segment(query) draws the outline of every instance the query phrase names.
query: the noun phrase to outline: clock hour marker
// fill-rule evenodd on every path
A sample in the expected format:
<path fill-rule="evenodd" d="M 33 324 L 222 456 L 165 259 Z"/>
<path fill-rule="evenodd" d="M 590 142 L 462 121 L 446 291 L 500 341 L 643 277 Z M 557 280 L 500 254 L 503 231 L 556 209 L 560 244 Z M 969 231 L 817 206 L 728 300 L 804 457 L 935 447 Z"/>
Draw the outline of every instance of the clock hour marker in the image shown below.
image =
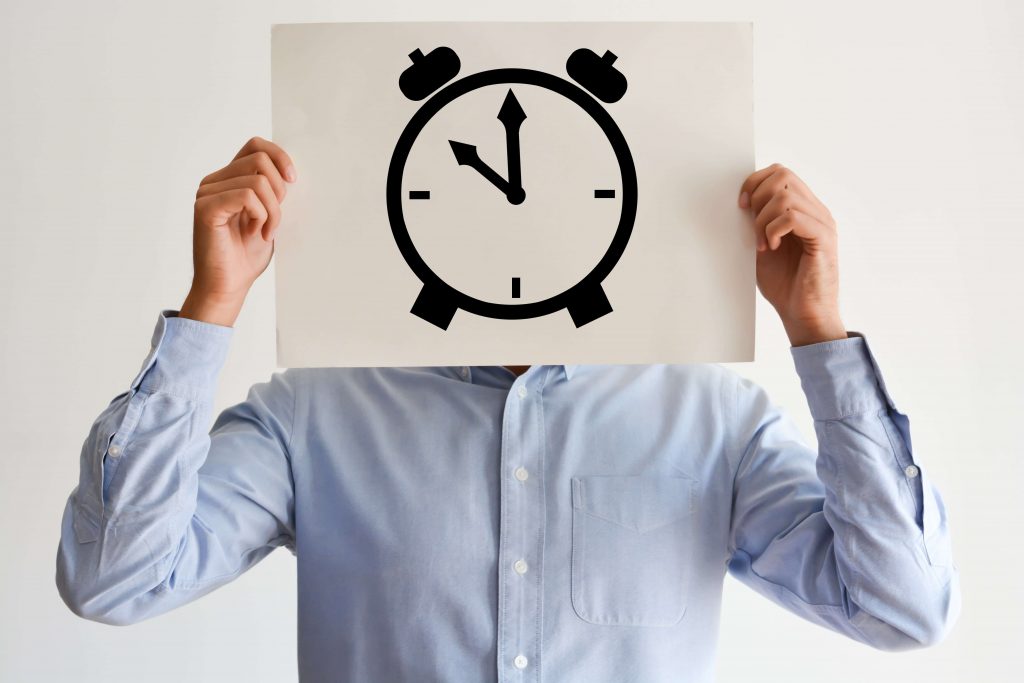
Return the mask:
<path fill-rule="evenodd" d="M 409 193 L 409 199 L 416 200 L 430 200 L 430 191 L 418 190 L 411 190 Z"/>
<path fill-rule="evenodd" d="M 512 278 L 512 298 L 520 298 L 520 278 L 516 277 L 517 278 Z"/>
<path fill-rule="evenodd" d="M 595 189 L 594 194 L 594 198 L 615 198 L 615 189 Z"/>

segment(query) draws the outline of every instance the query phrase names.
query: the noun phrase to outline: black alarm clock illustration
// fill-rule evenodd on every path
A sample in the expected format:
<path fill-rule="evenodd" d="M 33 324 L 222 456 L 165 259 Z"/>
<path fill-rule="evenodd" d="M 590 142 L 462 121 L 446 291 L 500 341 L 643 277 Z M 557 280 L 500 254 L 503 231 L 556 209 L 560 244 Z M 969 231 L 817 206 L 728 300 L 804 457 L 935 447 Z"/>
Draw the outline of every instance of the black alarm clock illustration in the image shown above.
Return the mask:
<path fill-rule="evenodd" d="M 618 57 L 607 50 L 601 56 L 585 47 L 574 51 L 564 65 L 570 80 L 542 71 L 523 68 L 494 68 L 456 79 L 461 60 L 450 47 L 437 47 L 425 55 L 419 48 L 408 55 L 413 62 L 399 77 L 399 87 L 406 99 L 424 101 L 401 131 L 390 162 L 386 186 L 386 203 L 392 234 L 403 259 L 423 285 L 409 312 L 446 331 L 458 309 L 487 318 L 509 320 L 535 318 L 566 309 L 577 329 L 613 311 L 602 284 L 624 254 L 633 230 L 637 209 L 637 179 L 634 161 L 624 135 L 603 104 L 619 102 L 628 88 L 625 76 L 612 65 Z"/>

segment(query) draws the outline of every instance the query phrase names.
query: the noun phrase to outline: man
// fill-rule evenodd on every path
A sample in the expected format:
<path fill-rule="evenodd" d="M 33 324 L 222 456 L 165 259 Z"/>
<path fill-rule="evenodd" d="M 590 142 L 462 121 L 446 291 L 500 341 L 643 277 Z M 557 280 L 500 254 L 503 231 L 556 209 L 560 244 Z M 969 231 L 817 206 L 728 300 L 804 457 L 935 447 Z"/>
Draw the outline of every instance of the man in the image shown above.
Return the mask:
<path fill-rule="evenodd" d="M 162 311 L 141 371 L 97 418 L 83 447 L 80 480 L 65 510 L 57 564 L 57 585 L 68 607 L 83 617 L 115 625 L 136 622 L 189 602 L 235 578 L 281 544 L 298 556 L 300 674 L 303 681 L 711 681 L 724 574 L 729 573 L 792 612 L 877 648 L 900 651 L 942 640 L 959 615 L 959 593 L 943 505 L 912 451 L 907 420 L 893 405 L 863 336 L 846 331 L 839 317 L 836 230 L 830 213 L 795 174 L 777 164 L 755 172 L 742 185 L 738 203 L 754 215 L 759 289 L 781 315 L 818 434 L 818 454 L 802 443 L 796 428 L 759 387 L 718 366 L 576 366 L 290 369 L 250 388 L 247 400 L 222 411 L 207 434 L 216 381 L 246 292 L 272 257 L 286 186 L 297 179 L 288 154 L 268 140 L 250 140 L 230 164 L 202 180 L 195 204 L 193 285 L 180 311 Z"/>

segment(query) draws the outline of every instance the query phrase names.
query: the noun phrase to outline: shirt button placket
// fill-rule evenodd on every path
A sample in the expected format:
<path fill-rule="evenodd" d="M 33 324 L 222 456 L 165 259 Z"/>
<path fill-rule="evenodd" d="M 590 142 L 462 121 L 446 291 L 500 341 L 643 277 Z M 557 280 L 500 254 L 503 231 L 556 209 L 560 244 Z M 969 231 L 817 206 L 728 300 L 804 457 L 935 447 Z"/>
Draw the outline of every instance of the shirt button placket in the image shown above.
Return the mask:
<path fill-rule="evenodd" d="M 505 412 L 504 439 L 502 445 L 503 498 L 501 502 L 503 525 L 499 551 L 500 558 L 499 637 L 500 643 L 498 668 L 500 681 L 524 681 L 539 661 L 537 637 L 539 621 L 539 576 L 534 576 L 540 569 L 543 533 L 542 445 L 534 414 L 537 389 L 527 387 L 525 374 L 510 393 Z M 538 373 L 530 373 L 530 378 L 536 378 Z"/>

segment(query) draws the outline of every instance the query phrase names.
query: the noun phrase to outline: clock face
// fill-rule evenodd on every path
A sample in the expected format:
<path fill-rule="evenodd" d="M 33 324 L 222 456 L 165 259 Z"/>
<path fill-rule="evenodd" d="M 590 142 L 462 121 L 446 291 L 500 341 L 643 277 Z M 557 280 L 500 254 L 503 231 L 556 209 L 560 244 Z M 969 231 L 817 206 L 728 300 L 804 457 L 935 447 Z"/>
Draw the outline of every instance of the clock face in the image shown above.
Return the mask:
<path fill-rule="evenodd" d="M 623 180 L 614 149 L 599 125 L 582 107 L 556 92 L 532 85 L 513 83 L 482 86 L 453 100 L 432 116 L 413 141 L 402 173 L 401 188 L 402 215 L 415 250 L 430 269 L 455 290 L 488 303 L 512 305 L 542 301 L 565 292 L 585 278 L 608 251 L 619 225 L 623 203 Z"/>

